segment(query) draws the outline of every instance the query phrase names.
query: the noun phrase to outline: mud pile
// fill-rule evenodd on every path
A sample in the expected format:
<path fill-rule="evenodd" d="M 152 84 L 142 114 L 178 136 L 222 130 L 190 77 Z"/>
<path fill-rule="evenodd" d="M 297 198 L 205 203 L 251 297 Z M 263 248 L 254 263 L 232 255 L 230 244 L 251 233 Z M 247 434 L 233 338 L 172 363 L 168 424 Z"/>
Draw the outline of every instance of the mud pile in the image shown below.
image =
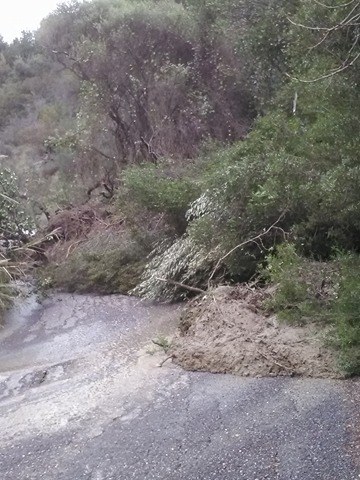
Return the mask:
<path fill-rule="evenodd" d="M 171 352 L 174 362 L 188 370 L 205 371 L 216 373 L 232 373 L 247 376 L 295 376 L 341 378 L 336 362 L 336 353 L 324 346 L 326 331 L 323 324 L 309 323 L 303 326 L 290 325 L 279 322 L 276 317 L 267 315 L 262 307 L 265 298 L 268 293 L 262 290 L 253 290 L 247 287 L 221 287 L 202 298 L 194 300 L 185 310 L 181 318 L 180 332 L 174 340 Z"/>

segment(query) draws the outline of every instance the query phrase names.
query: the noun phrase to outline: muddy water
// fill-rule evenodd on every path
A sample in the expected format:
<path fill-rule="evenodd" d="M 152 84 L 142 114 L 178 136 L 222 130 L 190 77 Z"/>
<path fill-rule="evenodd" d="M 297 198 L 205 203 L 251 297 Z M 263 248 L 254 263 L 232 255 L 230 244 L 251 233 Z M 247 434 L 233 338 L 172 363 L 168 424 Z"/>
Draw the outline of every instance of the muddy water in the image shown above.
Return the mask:
<path fill-rule="evenodd" d="M 18 434 L 31 435 L 36 431 L 54 432 L 62 428 L 74 419 L 92 416 L 94 410 L 110 408 L 115 417 L 128 414 L 123 407 L 125 397 L 159 375 L 160 371 L 158 365 L 163 353 L 154 349 L 151 340 L 155 337 L 173 335 L 179 313 L 177 308 L 144 304 L 133 298 L 118 296 L 99 297 L 95 296 L 76 296 L 63 294 L 50 297 L 40 305 L 34 296 L 21 300 L 8 316 L 0 335 L 0 400 L 7 413 L 0 418 L 3 443 L 12 439 L 14 433 Z M 147 392 L 151 397 L 151 389 L 148 385 Z M 115 396 L 118 404 L 112 404 Z"/>

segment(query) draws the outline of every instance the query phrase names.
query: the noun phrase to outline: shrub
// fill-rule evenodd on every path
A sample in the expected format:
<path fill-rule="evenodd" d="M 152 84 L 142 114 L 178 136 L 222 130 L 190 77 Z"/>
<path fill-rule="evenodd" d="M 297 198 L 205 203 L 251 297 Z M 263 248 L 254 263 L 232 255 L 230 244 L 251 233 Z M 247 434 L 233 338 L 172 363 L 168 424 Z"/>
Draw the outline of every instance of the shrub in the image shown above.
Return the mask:
<path fill-rule="evenodd" d="M 276 253 L 268 255 L 266 267 L 262 272 L 262 277 L 276 286 L 275 292 L 267 303 L 267 307 L 273 309 L 279 317 L 285 320 L 299 322 L 318 320 L 324 321 L 329 320 L 331 307 L 335 298 L 337 287 L 337 265 L 330 262 L 317 262 L 303 257 L 298 254 L 293 244 L 285 243 L 276 249 Z"/>
<path fill-rule="evenodd" d="M 275 284 L 275 291 L 265 306 L 276 312 L 279 318 L 289 321 L 303 322 L 312 321 L 321 321 L 332 327 L 331 334 L 328 338 L 332 346 L 338 349 L 340 365 L 348 375 L 360 374 L 360 280 L 359 276 L 360 262 L 360 256 L 356 254 L 337 254 L 331 261 L 323 262 L 313 261 L 299 255 L 293 245 L 285 244 L 277 248 L 276 254 L 268 255 L 266 268 L 262 272 L 262 276 L 268 281 Z"/>
<path fill-rule="evenodd" d="M 60 264 L 44 268 L 41 272 L 41 282 L 71 292 L 119 293 L 126 294 L 137 285 L 146 263 L 146 255 L 150 252 L 145 250 L 143 245 L 124 231 L 120 233 L 105 233 L 96 235 L 84 242 Z"/>
<path fill-rule="evenodd" d="M 166 301 L 185 299 L 189 294 L 189 290 L 180 288 L 172 283 L 172 281 L 178 282 L 190 286 L 205 286 L 213 264 L 211 253 L 199 248 L 188 236 L 183 236 L 173 243 L 161 244 L 153 251 L 147 264 L 141 282 L 135 289 L 133 293 L 152 300 L 168 300 Z"/>
<path fill-rule="evenodd" d="M 19 194 L 16 174 L 8 169 L 0 169 L 0 236 L 4 239 L 12 239 L 17 240 L 26 237 L 34 227 L 33 223 L 22 204 Z"/>
<path fill-rule="evenodd" d="M 341 352 L 341 364 L 347 373 L 353 375 L 360 375 L 360 280 L 359 276 L 360 266 L 360 255 L 349 254 L 340 256 L 340 280 L 336 298 L 333 305 L 332 314 L 336 329 L 336 336 Z"/>
<path fill-rule="evenodd" d="M 199 191 L 199 188 L 195 181 L 185 175 L 181 177 L 177 174 L 175 168 L 169 169 L 164 162 L 159 166 L 151 165 L 147 164 L 137 167 L 128 168 L 124 174 L 124 186 L 125 190 L 121 193 L 120 200 L 123 208 L 124 203 L 130 203 L 135 204 L 142 209 L 155 213 L 162 213 L 166 215 L 168 221 L 174 228 L 176 233 L 180 234 L 184 233 L 186 226 L 185 214 L 190 204 L 196 197 Z"/>

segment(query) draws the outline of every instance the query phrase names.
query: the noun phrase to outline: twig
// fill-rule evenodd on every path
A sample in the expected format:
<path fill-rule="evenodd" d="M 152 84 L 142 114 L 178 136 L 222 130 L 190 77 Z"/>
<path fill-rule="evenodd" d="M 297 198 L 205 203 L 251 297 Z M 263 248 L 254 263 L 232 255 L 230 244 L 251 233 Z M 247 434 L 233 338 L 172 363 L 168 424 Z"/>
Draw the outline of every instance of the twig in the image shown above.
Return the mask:
<path fill-rule="evenodd" d="M 292 25 L 314 31 L 330 31 L 334 30 L 334 27 L 318 27 L 320 26 L 314 27 L 310 26 L 295 22 L 288 17 L 287 18 L 287 19 Z"/>
<path fill-rule="evenodd" d="M 264 358 L 269 361 L 272 361 L 275 365 L 279 366 L 279 367 L 291 372 L 292 374 L 294 373 L 293 369 L 290 368 L 276 361 L 275 361 L 273 357 L 270 358 L 266 355 L 261 352 L 258 353 Z"/>
<path fill-rule="evenodd" d="M 4 198 L 5 200 L 9 200 L 8 201 L 16 204 L 19 205 L 19 202 L 3 193 L 0 193 L 0 196 Z"/>
<path fill-rule="evenodd" d="M 116 159 L 116 157 L 112 157 L 106 154 L 100 150 L 93 146 L 92 146 L 88 149 L 95 151 L 93 152 L 97 153 L 103 157 L 109 160 L 115 161 Z"/>
<path fill-rule="evenodd" d="M 352 0 L 347 3 L 341 5 L 333 6 L 325 4 L 317 0 L 314 0 L 315 3 L 325 8 L 332 9 L 337 9 L 346 7 L 354 3 L 355 1 L 356 0 Z"/>
<path fill-rule="evenodd" d="M 360 53 L 356 55 L 356 56 L 352 61 L 347 64 L 340 67 L 335 70 L 334 70 L 329 73 L 311 80 L 297 79 L 299 78 L 292 77 L 288 74 L 284 74 L 293 80 L 296 80 L 302 83 L 312 83 L 326 79 L 336 75 L 337 74 L 347 69 L 352 66 L 357 60 L 360 56 Z"/>
<path fill-rule="evenodd" d="M 74 243 L 70 244 L 69 248 L 67 249 L 67 253 L 65 258 L 67 259 L 69 256 L 71 252 L 71 249 L 75 246 L 81 243 L 84 240 L 80 239 L 82 240 L 75 241 Z"/>
<path fill-rule="evenodd" d="M 205 294 L 206 292 L 205 290 L 195 287 L 190 286 L 173 280 L 169 279 L 156 278 L 156 280 L 166 283 L 168 283 L 180 288 L 183 288 L 190 291 L 201 294 Z"/>
<path fill-rule="evenodd" d="M 161 368 L 165 363 L 167 361 L 170 359 L 173 359 L 173 355 L 171 355 L 167 357 L 162 361 L 160 362 L 158 366 Z"/>
<path fill-rule="evenodd" d="M 250 243 L 256 243 L 256 240 L 260 240 L 276 227 L 277 224 L 279 223 L 286 213 L 286 211 L 282 212 L 278 219 L 267 229 L 254 237 L 239 244 L 232 249 L 221 258 L 218 261 L 209 278 L 208 283 L 208 288 L 210 288 L 211 284 L 211 280 L 212 280 L 219 267 L 224 260 L 237 250 Z"/>

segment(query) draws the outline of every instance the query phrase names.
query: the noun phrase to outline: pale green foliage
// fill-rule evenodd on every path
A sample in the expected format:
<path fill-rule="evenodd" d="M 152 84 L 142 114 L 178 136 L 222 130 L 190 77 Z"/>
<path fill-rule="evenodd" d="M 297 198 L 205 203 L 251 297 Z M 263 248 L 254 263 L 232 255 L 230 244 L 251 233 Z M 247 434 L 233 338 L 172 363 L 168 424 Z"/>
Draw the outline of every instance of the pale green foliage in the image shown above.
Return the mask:
<path fill-rule="evenodd" d="M 10 169 L 0 169 L 0 240 L 2 241 L 0 259 L 0 322 L 1 322 L 4 311 L 10 306 L 15 296 L 15 290 L 10 285 L 13 275 L 18 272 L 18 267 L 15 261 L 8 260 L 4 255 L 4 251 L 11 252 L 9 240 L 15 241 L 18 248 L 24 240 L 29 236 L 34 227 L 33 222 L 23 206 L 19 197 L 18 187 L 16 175 Z"/>
<path fill-rule="evenodd" d="M 158 337 L 152 340 L 153 343 L 164 350 L 165 354 L 171 347 L 171 340 L 165 336 L 161 335 L 158 336 Z"/>
<path fill-rule="evenodd" d="M 0 236 L 4 239 L 20 239 L 25 236 L 28 235 L 33 228 L 33 224 L 29 216 L 25 211 L 24 207 L 20 201 L 18 189 L 17 180 L 15 173 L 7 169 L 2 169 L 0 172 Z"/>
<path fill-rule="evenodd" d="M 135 294 L 151 300 L 163 299 L 170 300 L 185 298 L 190 293 L 185 289 L 181 289 L 166 281 L 169 279 L 188 285 L 201 285 L 201 280 L 205 278 L 210 271 L 212 263 L 212 253 L 204 250 L 195 245 L 191 238 L 185 236 L 180 238 L 170 245 L 162 244 L 157 247 L 152 253 L 151 258 L 146 267 L 142 282 L 138 285 L 134 291 Z"/>
<path fill-rule="evenodd" d="M 166 174 L 166 164 L 158 166 L 150 165 L 146 165 L 130 168 L 126 170 L 123 177 L 124 185 L 127 190 L 127 194 L 131 197 L 134 202 L 139 202 L 142 206 L 147 208 L 156 212 L 167 212 L 174 215 L 181 215 L 185 217 L 185 213 L 192 199 L 195 198 L 198 190 L 196 183 L 190 178 L 182 177 L 174 178 Z"/>
<path fill-rule="evenodd" d="M 8 261 L 1 256 L 0 257 L 0 328 L 3 318 L 4 314 L 8 308 L 12 305 L 15 295 L 14 289 L 10 285 L 11 277 L 7 265 Z"/>

